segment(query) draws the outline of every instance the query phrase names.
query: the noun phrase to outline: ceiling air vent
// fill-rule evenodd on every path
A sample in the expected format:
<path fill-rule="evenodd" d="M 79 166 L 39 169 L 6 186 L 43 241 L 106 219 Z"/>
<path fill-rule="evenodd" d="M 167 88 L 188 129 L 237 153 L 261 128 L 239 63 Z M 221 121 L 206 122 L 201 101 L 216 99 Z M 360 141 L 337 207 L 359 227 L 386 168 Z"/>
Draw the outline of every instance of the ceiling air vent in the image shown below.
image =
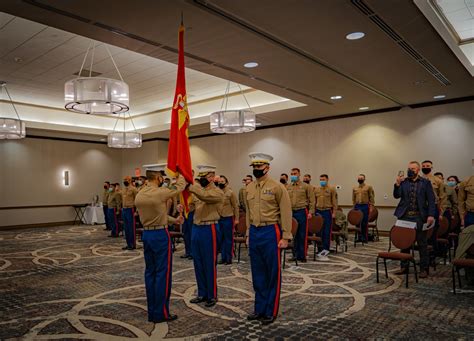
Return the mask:
<path fill-rule="evenodd" d="M 383 31 L 393 40 L 409 55 L 427 71 L 441 83 L 444 85 L 451 85 L 451 82 L 434 66 L 427 60 L 418 52 L 379 16 L 362 0 L 351 0 L 352 4 L 358 9 Z"/>

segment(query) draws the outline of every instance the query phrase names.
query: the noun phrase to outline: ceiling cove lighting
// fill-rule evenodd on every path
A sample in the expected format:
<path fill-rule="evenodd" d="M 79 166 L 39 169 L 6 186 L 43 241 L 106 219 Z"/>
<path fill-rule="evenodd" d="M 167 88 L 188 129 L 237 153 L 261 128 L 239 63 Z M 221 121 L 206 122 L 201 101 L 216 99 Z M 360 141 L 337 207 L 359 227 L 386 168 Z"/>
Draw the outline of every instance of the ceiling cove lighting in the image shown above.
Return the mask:
<path fill-rule="evenodd" d="M 126 113 L 129 109 L 129 86 L 124 82 L 120 72 L 107 45 L 104 46 L 119 76 L 120 80 L 101 77 L 92 77 L 92 71 L 96 42 L 91 42 L 86 52 L 77 78 L 71 80 L 65 83 L 65 109 L 73 112 L 85 114 L 95 114 L 102 115 Z M 90 61 L 89 74 L 86 78 L 82 75 L 85 63 L 90 53 Z"/>
<path fill-rule="evenodd" d="M 241 95 L 243 96 L 248 108 L 235 110 L 227 110 L 230 86 L 230 80 L 228 83 L 220 110 L 211 114 L 210 117 L 210 130 L 215 133 L 224 134 L 230 134 L 245 133 L 253 131 L 256 129 L 256 117 L 255 112 L 253 112 L 239 84 L 237 84 L 240 90 Z"/>
<path fill-rule="evenodd" d="M 330 99 L 333 100 L 338 100 L 342 99 L 342 96 L 338 95 L 334 95 L 336 96 L 331 96 Z"/>
<path fill-rule="evenodd" d="M 17 118 L 6 117 L 2 111 L 0 111 L 0 140 L 15 139 L 21 139 L 26 137 L 26 127 L 25 123 L 21 120 L 16 108 L 8 91 L 6 86 L 6 82 L 0 81 L 1 94 L 3 98 L 3 91 L 5 91 L 9 101 L 13 108 Z"/>
<path fill-rule="evenodd" d="M 130 113 L 127 113 L 133 126 L 134 131 L 125 132 L 125 126 L 126 118 L 124 112 L 123 117 L 123 131 L 117 131 L 116 128 L 120 118 L 120 116 L 118 116 L 114 127 L 112 132 L 108 134 L 107 140 L 108 142 L 108 147 L 112 148 L 127 149 L 140 148 L 142 145 L 142 134 L 137 131 Z"/>
<path fill-rule="evenodd" d="M 346 37 L 347 40 L 357 40 L 362 38 L 366 35 L 365 34 L 364 32 L 353 32 L 346 35 Z"/>
<path fill-rule="evenodd" d="M 258 66 L 259 64 L 256 62 L 248 62 L 244 64 L 244 67 L 247 68 L 254 68 Z"/>
<path fill-rule="evenodd" d="M 359 110 L 364 111 L 362 110 L 367 110 L 370 108 L 368 107 L 360 107 Z"/>
<path fill-rule="evenodd" d="M 433 96 L 433 99 L 442 99 L 446 97 L 446 95 L 437 95 Z"/>

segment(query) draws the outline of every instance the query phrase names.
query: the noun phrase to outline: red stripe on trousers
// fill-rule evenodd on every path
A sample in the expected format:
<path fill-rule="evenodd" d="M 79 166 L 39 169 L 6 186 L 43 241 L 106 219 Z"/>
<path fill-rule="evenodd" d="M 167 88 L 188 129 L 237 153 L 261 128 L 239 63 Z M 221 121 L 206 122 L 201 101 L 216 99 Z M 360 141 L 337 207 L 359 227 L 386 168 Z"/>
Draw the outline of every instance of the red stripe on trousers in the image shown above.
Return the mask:
<path fill-rule="evenodd" d="M 168 230 L 166 227 L 166 231 L 168 238 L 168 246 L 167 265 L 166 284 L 165 298 L 163 307 L 163 311 L 165 318 L 168 318 L 168 314 L 166 308 L 166 302 L 168 297 L 169 289 L 170 268 L 171 256 L 171 238 Z"/>
<path fill-rule="evenodd" d="M 214 294 L 214 298 L 217 298 L 217 276 L 216 272 L 217 260 L 217 254 L 216 235 L 216 231 L 215 224 L 212 224 L 211 227 L 212 235 L 213 255 L 213 286 L 214 286 L 213 290 Z"/>
<path fill-rule="evenodd" d="M 281 238 L 280 232 L 279 228 L 277 224 L 274 225 L 275 228 L 277 248 L 278 269 L 277 285 L 276 298 L 275 296 L 274 306 L 273 317 L 277 317 L 279 306 L 280 295 L 281 279 L 281 263 L 280 250 L 278 247 L 279 242 Z"/>
<path fill-rule="evenodd" d="M 305 242 L 304 249 L 304 256 L 305 260 L 307 258 L 308 240 L 308 225 L 309 221 L 308 216 L 308 210 L 306 207 L 305 211 L 306 217 L 305 235 L 305 239 L 304 244 Z"/>

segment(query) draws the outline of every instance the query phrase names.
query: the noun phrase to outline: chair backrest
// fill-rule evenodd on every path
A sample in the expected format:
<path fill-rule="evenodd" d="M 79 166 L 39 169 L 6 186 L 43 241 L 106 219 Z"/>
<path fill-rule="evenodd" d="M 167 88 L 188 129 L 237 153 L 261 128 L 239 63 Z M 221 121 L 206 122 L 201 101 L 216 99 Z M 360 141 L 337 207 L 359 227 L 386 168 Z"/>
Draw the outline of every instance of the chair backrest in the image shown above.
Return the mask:
<path fill-rule="evenodd" d="M 474 244 L 472 244 L 466 252 L 467 255 L 472 256 L 474 257 Z"/>
<path fill-rule="evenodd" d="M 459 215 L 457 214 L 451 219 L 450 224 L 449 231 L 453 231 L 459 226 L 460 220 Z"/>
<path fill-rule="evenodd" d="M 320 232 L 323 226 L 324 220 L 324 218 L 320 215 L 313 215 L 311 219 L 308 220 L 308 231 L 310 235 L 314 235 Z"/>
<path fill-rule="evenodd" d="M 173 226 L 172 230 L 173 232 L 177 232 L 180 233 L 181 231 L 181 225 L 179 224 L 175 224 L 177 223 L 171 225 Z"/>
<path fill-rule="evenodd" d="M 239 218 L 239 222 L 237 226 L 237 233 L 241 236 L 245 236 L 247 231 L 246 216 L 245 212 L 240 212 Z"/>
<path fill-rule="evenodd" d="M 439 218 L 439 226 L 437 232 L 437 237 L 441 237 L 447 233 L 449 228 L 449 222 L 447 218 L 443 216 L 440 220 Z"/>
<path fill-rule="evenodd" d="M 378 218 L 378 211 L 376 207 L 372 207 L 372 210 L 370 211 L 369 212 L 368 222 L 373 222 L 377 220 Z"/>
<path fill-rule="evenodd" d="M 416 229 L 406 228 L 405 227 L 393 226 L 390 232 L 390 238 L 391 242 L 396 248 L 401 249 L 407 249 L 413 246 L 415 242 L 416 238 Z"/>
<path fill-rule="evenodd" d="M 297 220 L 294 218 L 292 218 L 292 227 L 291 232 L 293 236 L 294 237 L 295 237 L 297 232 L 298 224 Z"/>
<path fill-rule="evenodd" d="M 363 218 L 363 214 L 362 211 L 353 209 L 348 213 L 347 217 L 348 221 L 351 225 L 356 226 L 360 224 Z"/>
<path fill-rule="evenodd" d="M 434 231 L 434 227 L 431 228 L 427 230 L 426 229 L 427 236 L 428 241 L 432 236 Z"/>

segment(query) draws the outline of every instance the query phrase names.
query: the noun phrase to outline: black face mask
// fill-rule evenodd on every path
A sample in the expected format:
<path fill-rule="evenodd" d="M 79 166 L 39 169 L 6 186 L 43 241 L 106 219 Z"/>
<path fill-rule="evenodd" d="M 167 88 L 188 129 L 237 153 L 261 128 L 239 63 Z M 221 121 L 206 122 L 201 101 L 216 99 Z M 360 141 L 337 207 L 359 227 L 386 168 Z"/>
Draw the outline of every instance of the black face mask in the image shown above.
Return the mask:
<path fill-rule="evenodd" d="M 303 180 L 304 183 L 309 184 L 310 184 L 310 181 L 308 180 Z"/>
<path fill-rule="evenodd" d="M 199 181 L 200 185 L 204 188 L 208 186 L 210 182 L 206 177 L 203 177 L 199 179 Z"/>
<path fill-rule="evenodd" d="M 108 186 L 104 185 L 104 187 L 103 185 L 104 189 L 108 189 Z"/>
<path fill-rule="evenodd" d="M 218 186 L 220 189 L 224 189 L 226 185 L 224 184 L 219 183 Z"/>
<path fill-rule="evenodd" d="M 358 179 L 358 183 L 361 184 L 365 183 L 364 182 L 364 180 L 360 179 Z"/>
<path fill-rule="evenodd" d="M 422 172 L 426 175 L 430 173 L 431 172 L 431 168 L 425 168 L 427 167 L 423 168 L 422 167 Z"/>
<path fill-rule="evenodd" d="M 253 169 L 253 174 L 256 178 L 260 178 L 264 176 L 266 174 L 265 171 L 266 170 L 257 169 Z"/>
<path fill-rule="evenodd" d="M 415 171 L 414 171 L 410 169 L 408 169 L 407 172 L 407 177 L 411 179 L 415 177 L 416 175 Z"/>
<path fill-rule="evenodd" d="M 123 183 L 125 187 L 126 185 L 126 187 L 129 186 L 129 182 L 128 181 L 124 181 Z"/>
<path fill-rule="evenodd" d="M 286 179 L 282 178 L 280 178 L 280 183 L 285 184 L 287 183 Z"/>

